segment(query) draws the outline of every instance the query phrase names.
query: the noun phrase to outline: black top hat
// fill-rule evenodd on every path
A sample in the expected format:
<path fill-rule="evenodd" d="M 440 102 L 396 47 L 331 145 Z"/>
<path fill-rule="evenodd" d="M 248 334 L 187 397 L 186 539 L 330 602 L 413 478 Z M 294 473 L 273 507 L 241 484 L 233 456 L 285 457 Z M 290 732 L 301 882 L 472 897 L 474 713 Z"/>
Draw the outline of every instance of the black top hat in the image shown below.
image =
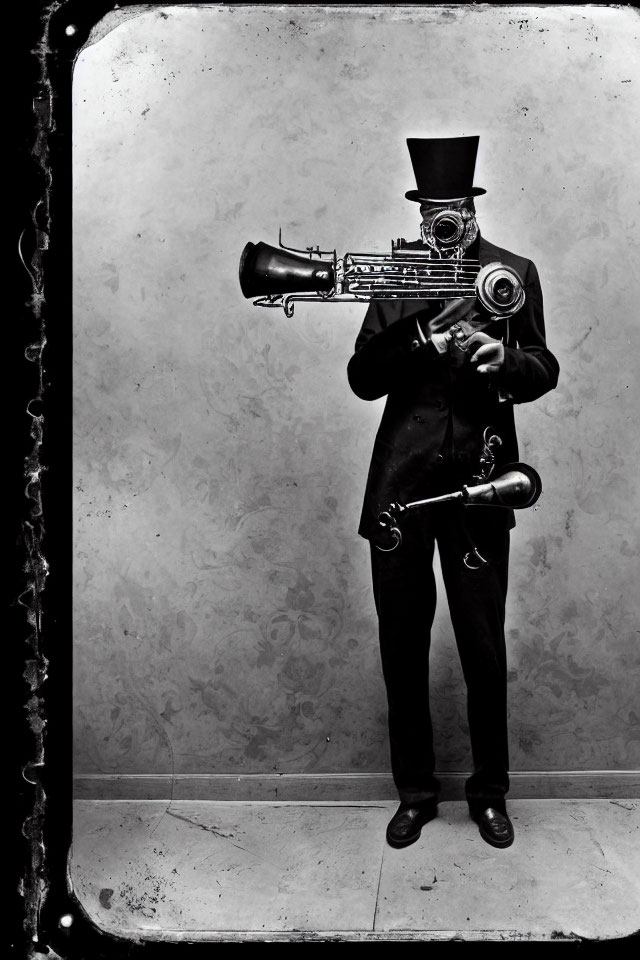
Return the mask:
<path fill-rule="evenodd" d="M 479 140 L 478 136 L 422 139 L 414 138 L 406 139 L 418 189 L 409 191 L 404 195 L 411 201 L 451 200 L 477 196 L 487 193 L 485 189 L 473 186 L 474 171 Z"/>

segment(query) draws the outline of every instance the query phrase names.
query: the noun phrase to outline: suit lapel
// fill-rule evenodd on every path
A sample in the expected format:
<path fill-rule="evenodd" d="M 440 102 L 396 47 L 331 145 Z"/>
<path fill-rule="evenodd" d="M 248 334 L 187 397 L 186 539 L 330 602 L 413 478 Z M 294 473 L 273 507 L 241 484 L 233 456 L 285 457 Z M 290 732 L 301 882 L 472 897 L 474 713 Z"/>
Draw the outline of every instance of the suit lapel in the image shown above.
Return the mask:
<path fill-rule="evenodd" d="M 503 260 L 503 251 L 498 247 L 487 241 L 480 235 L 480 239 L 478 253 L 478 259 L 481 265 L 484 266 L 490 263 Z"/>

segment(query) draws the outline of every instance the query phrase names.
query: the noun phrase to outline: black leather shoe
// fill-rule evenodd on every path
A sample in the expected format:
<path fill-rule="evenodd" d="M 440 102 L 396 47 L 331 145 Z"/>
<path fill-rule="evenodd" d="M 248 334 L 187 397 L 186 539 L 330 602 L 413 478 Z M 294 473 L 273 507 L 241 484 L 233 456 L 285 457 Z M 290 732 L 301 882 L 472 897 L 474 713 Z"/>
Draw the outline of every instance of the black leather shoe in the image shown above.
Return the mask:
<path fill-rule="evenodd" d="M 513 826 L 507 814 L 490 807 L 472 817 L 478 822 L 480 835 L 488 843 L 499 848 L 504 848 L 510 846 L 514 840 L 514 831 Z"/>
<path fill-rule="evenodd" d="M 390 846 L 397 848 L 404 847 L 416 841 L 420 837 L 422 827 L 437 816 L 437 805 L 434 801 L 426 804 L 412 805 L 408 803 L 401 803 L 398 809 L 388 825 L 386 833 L 386 839 Z"/>

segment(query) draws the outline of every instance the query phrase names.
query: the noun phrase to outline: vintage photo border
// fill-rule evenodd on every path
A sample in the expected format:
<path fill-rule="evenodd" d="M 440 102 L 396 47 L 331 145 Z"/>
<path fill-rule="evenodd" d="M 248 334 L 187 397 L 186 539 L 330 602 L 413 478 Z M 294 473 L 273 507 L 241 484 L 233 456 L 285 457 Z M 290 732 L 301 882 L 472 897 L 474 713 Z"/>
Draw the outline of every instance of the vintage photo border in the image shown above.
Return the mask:
<path fill-rule="evenodd" d="M 11 826 L 17 837 L 17 856 L 12 860 L 10 909 L 13 941 L 18 956 L 80 958 L 157 957 L 211 953 L 221 941 L 424 941 L 424 934 L 320 934 L 297 932 L 264 935 L 213 933 L 204 941 L 133 941 L 107 934 L 91 921 L 71 888 L 67 863 L 72 840 L 71 677 L 72 649 L 71 583 L 72 529 L 71 389 L 72 385 L 72 257 L 71 98 L 74 64 L 94 25 L 118 6 L 151 9 L 164 6 L 269 6 L 264 3 L 203 4 L 193 0 L 168 0 L 167 4 L 100 0 L 28 0 L 19 15 L 19 82 L 16 94 L 19 112 L 15 195 L 11 184 L 12 229 L 18 244 L 15 272 L 15 294 L 10 327 L 12 390 L 10 403 L 11 463 L 10 472 L 13 537 L 10 618 L 11 627 L 10 694 L 13 720 L 9 727 L 12 790 L 16 791 Z M 564 944 L 583 956 L 592 943 L 572 939 Z M 345 7 L 414 6 L 410 4 L 348 3 Z M 602 942 L 602 949 L 614 948 L 619 941 Z M 285 3 L 272 6 L 304 6 L 308 4 Z M 462 4 L 436 4 L 458 8 Z M 522 4 L 496 4 L 504 8 Z"/>

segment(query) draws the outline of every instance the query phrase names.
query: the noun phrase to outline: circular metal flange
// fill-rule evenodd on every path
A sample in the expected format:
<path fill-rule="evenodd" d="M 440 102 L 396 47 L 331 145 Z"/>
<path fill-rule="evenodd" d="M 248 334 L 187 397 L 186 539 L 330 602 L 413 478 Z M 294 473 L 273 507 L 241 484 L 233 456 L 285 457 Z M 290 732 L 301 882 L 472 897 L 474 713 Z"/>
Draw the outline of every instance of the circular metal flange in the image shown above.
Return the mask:
<path fill-rule="evenodd" d="M 488 264 L 481 268 L 476 279 L 476 293 L 480 302 L 491 314 L 503 317 L 507 317 L 516 313 L 524 305 L 525 297 L 522 281 L 514 269 L 498 262 Z"/>

